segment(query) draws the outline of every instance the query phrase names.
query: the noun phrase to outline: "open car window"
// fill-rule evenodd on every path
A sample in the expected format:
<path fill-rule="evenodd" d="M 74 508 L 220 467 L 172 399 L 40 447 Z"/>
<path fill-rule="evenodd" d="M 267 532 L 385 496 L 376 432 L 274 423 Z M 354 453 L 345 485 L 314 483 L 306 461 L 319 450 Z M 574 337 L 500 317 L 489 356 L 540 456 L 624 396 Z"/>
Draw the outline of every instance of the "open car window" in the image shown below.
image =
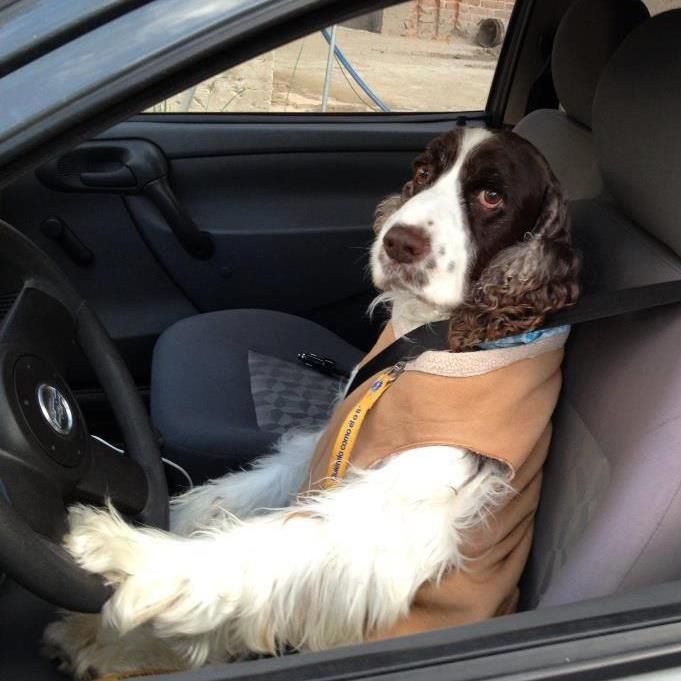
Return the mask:
<path fill-rule="evenodd" d="M 394 6 L 368 13 L 350 21 L 315 32 L 216 75 L 150 108 L 153 113 L 290 113 L 331 112 L 339 113 L 476 111 L 484 109 L 515 0 L 444 0 L 436 4 L 430 0 L 410 0 Z"/>

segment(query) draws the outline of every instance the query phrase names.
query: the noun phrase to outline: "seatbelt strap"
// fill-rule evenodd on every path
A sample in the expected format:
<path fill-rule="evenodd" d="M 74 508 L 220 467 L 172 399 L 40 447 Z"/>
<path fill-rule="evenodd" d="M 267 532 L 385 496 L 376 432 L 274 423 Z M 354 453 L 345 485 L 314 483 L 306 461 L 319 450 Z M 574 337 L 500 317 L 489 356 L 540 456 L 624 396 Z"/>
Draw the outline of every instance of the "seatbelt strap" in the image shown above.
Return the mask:
<path fill-rule="evenodd" d="M 542 328 L 553 328 L 565 325 L 574 325 L 659 307 L 681 302 L 681 279 L 673 281 L 586 295 L 582 296 L 575 306 L 560 311 L 547 317 Z M 356 374 L 346 392 L 348 396 L 355 388 L 374 375 L 400 363 L 411 361 L 424 352 L 430 350 L 448 350 L 449 319 L 422 326 L 399 338 L 361 367 Z"/>

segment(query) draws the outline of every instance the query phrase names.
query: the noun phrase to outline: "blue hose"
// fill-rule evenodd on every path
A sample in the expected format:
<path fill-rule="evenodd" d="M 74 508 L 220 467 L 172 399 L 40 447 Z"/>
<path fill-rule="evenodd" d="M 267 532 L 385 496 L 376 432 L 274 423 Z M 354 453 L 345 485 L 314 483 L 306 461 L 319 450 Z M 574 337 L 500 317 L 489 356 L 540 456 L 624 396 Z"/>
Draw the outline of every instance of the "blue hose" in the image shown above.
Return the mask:
<path fill-rule="evenodd" d="M 384 112 L 390 112 L 390 110 L 365 82 L 353 67 L 346 57 L 341 49 L 336 44 L 334 51 L 335 56 L 369 98 Z M 331 36 L 328 29 L 324 28 L 321 32 L 327 43 L 330 45 Z"/>

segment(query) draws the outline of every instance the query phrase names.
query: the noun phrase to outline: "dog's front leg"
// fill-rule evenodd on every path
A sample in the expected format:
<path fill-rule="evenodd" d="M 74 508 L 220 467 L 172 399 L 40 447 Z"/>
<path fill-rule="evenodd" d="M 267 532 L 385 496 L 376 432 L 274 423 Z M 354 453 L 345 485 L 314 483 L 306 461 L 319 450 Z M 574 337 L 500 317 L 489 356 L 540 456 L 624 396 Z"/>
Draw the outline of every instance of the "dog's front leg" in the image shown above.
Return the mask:
<path fill-rule="evenodd" d="M 188 535 L 196 530 L 218 525 L 228 512 L 243 520 L 260 511 L 288 506 L 302 486 L 321 431 L 312 431 L 293 430 L 280 438 L 275 445 L 271 454 L 258 460 L 248 469 L 211 481 L 171 500 L 171 530 L 177 534 Z"/>
<path fill-rule="evenodd" d="M 479 471 L 477 458 L 462 450 L 444 447 L 430 447 L 398 454 L 376 470 L 358 472 L 338 486 L 283 510 L 214 528 L 208 535 L 184 539 L 153 530 L 132 528 L 110 513 L 81 507 L 74 512 L 67 547 L 84 568 L 102 574 L 119 587 L 104 609 L 104 620 L 123 633 L 150 620 L 156 633 L 194 665 L 247 652 L 278 653 L 285 647 L 317 649 L 364 640 L 370 634 L 392 626 L 408 609 L 418 586 L 462 562 L 459 550 L 462 533 L 476 520 L 483 503 L 505 487 L 496 467 L 486 463 Z"/>

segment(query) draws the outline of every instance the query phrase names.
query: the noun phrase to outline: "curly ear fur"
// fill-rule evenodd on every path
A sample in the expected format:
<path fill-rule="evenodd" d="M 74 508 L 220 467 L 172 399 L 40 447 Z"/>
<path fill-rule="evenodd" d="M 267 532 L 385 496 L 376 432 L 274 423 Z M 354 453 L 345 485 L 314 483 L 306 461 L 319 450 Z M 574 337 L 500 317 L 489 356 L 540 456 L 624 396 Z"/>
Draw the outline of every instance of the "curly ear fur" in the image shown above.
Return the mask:
<path fill-rule="evenodd" d="M 453 352 L 476 349 L 481 343 L 541 328 L 547 315 L 576 303 L 579 295 L 579 278 L 580 260 L 571 243 L 569 219 L 567 212 L 567 201 L 551 171 L 540 214 L 533 229 L 526 235 L 525 240 L 501 251 L 483 271 L 471 287 L 464 303 L 454 311 L 450 323 L 449 343 Z"/>

